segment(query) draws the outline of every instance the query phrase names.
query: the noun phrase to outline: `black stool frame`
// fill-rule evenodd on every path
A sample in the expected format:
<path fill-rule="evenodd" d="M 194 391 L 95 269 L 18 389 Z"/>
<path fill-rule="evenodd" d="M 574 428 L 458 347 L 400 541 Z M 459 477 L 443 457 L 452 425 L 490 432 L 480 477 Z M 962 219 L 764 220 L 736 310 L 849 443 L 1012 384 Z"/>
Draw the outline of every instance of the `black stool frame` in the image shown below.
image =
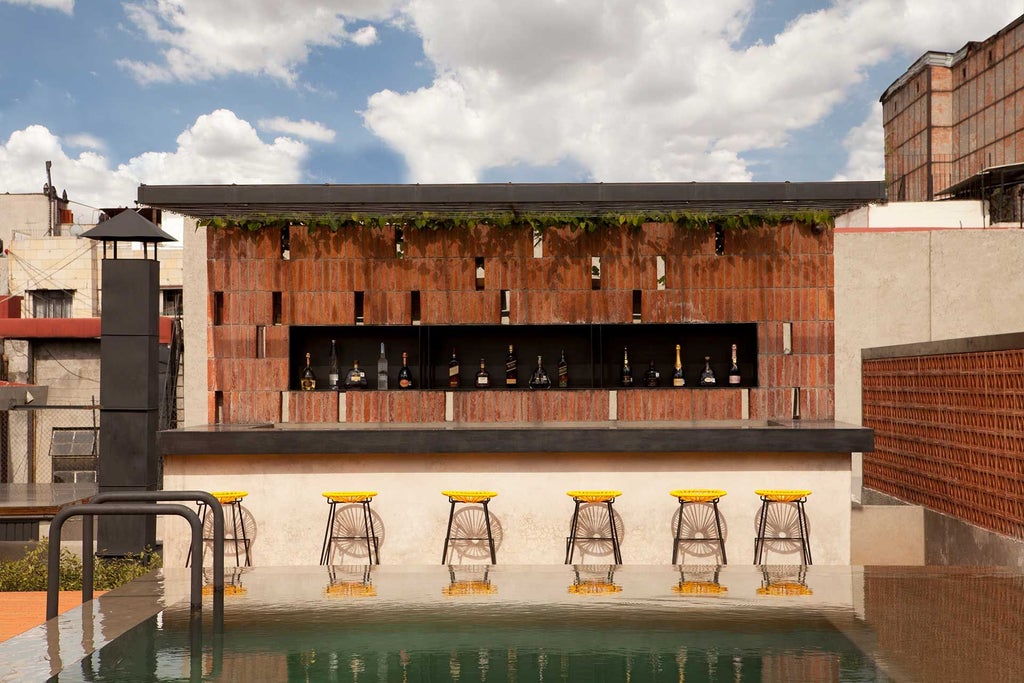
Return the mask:
<path fill-rule="evenodd" d="M 231 508 L 232 538 L 224 540 L 233 542 L 234 546 L 236 566 L 239 566 L 239 529 L 241 532 L 241 541 L 245 556 L 245 567 L 251 567 L 250 545 L 251 541 L 246 536 L 243 516 L 241 512 L 241 498 L 237 498 L 227 503 L 223 503 L 222 507 Z M 204 530 L 206 517 L 210 506 L 204 499 L 197 502 L 197 513 Z M 190 566 L 192 555 L 191 547 L 186 558 L 185 567 Z M 204 537 L 203 541 L 210 540 Z"/>
<path fill-rule="evenodd" d="M 484 540 L 488 541 L 490 550 L 491 564 L 496 564 L 496 554 L 489 514 L 488 504 L 491 499 L 489 498 L 471 503 L 457 500 L 449 496 L 450 505 L 451 504 L 441 564 L 443 565 L 447 564 L 447 560 L 449 547 L 452 541 L 463 541 Z M 484 513 L 487 535 L 486 537 L 462 537 L 452 538 L 451 533 L 455 510 L 456 503 L 469 504 L 476 504 L 476 502 L 482 505 Z"/>
<path fill-rule="evenodd" d="M 369 564 L 380 564 L 379 555 L 379 540 L 374 530 L 370 504 L 372 499 L 368 497 L 357 502 L 348 504 L 359 504 L 362 508 L 364 528 L 364 536 L 335 536 L 333 532 L 337 511 L 337 505 L 343 504 L 328 497 L 329 512 L 320 561 L 320 565 L 329 565 L 333 549 L 333 542 L 337 540 L 365 540 L 367 545 L 368 559 Z"/>
<path fill-rule="evenodd" d="M 809 532 L 809 525 L 804 506 L 807 500 L 806 496 L 792 501 L 774 501 L 762 496 L 762 502 L 758 524 L 758 530 L 754 546 L 754 565 L 760 565 L 764 554 L 766 541 L 799 541 L 801 545 L 802 560 L 804 565 L 812 565 Z M 791 503 L 796 505 L 799 536 L 765 538 L 765 534 L 767 523 L 767 516 L 769 505 L 774 504 L 787 504 Z"/>
<path fill-rule="evenodd" d="M 610 528 L 610 537 L 589 537 L 585 540 L 610 540 L 612 544 L 613 556 L 616 564 L 622 565 L 620 545 L 612 506 L 615 498 L 613 497 L 604 502 L 607 508 Z M 580 505 L 589 501 L 574 497 L 575 506 L 570 528 L 569 536 L 566 541 L 566 549 L 565 564 L 572 564 L 575 547 L 578 541 L 578 528 Z"/>
<path fill-rule="evenodd" d="M 703 542 L 718 541 L 722 560 L 722 564 L 728 564 L 718 505 L 720 498 L 715 498 L 712 500 L 698 503 L 698 502 L 679 499 L 680 506 L 679 515 L 677 522 L 673 547 L 672 562 L 673 565 L 677 564 L 679 548 L 679 543 L 685 541 L 694 541 Z M 715 520 L 717 535 L 715 538 L 707 537 L 680 537 L 681 531 L 684 507 L 687 503 L 694 504 L 711 504 Z"/>

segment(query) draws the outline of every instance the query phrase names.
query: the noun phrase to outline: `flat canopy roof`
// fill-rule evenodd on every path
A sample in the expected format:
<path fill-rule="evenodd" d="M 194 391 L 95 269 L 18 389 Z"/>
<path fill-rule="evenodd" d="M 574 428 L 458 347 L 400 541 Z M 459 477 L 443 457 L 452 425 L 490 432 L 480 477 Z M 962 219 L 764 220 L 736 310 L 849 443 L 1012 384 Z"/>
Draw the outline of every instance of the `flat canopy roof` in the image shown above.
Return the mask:
<path fill-rule="evenodd" d="M 443 184 L 269 185 L 141 185 L 138 190 L 138 203 L 196 218 L 343 214 L 411 215 L 425 212 L 468 215 L 486 212 L 541 213 L 597 216 L 620 212 L 737 214 L 748 213 L 792 213 L 808 211 L 826 211 L 837 214 L 885 200 L 885 181 L 858 181 L 854 182 L 732 182 L 696 183 Z"/>

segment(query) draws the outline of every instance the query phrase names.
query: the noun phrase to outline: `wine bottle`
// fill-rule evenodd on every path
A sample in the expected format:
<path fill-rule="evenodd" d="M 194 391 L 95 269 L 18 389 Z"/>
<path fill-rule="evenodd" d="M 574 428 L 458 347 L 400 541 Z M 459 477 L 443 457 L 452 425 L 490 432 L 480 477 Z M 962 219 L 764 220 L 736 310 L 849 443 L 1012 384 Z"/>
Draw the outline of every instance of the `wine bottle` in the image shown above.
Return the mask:
<path fill-rule="evenodd" d="M 340 377 L 338 359 L 336 351 L 336 340 L 332 339 L 330 344 L 328 378 L 328 390 L 337 391 L 340 389 L 339 384 Z"/>
<path fill-rule="evenodd" d="M 475 386 L 478 388 L 488 388 L 490 385 L 490 376 L 486 369 L 485 358 L 480 358 L 480 368 L 475 377 Z"/>
<path fill-rule="evenodd" d="M 569 386 L 568 364 L 565 355 L 564 349 L 563 348 L 557 368 L 557 379 L 559 388 L 565 388 Z"/>
<path fill-rule="evenodd" d="M 657 387 L 660 383 L 660 374 L 656 369 L 654 360 L 650 360 L 648 371 L 645 372 L 643 380 L 645 387 Z"/>
<path fill-rule="evenodd" d="M 456 349 L 453 347 L 451 358 L 449 362 L 449 366 L 448 370 L 449 376 L 448 388 L 458 388 L 461 382 L 460 373 L 460 364 L 456 353 Z"/>
<path fill-rule="evenodd" d="M 681 347 L 678 343 L 675 347 L 675 369 L 672 378 L 672 386 L 677 387 L 685 386 L 685 379 L 682 367 L 680 353 L 681 351 Z"/>
<path fill-rule="evenodd" d="M 542 356 L 538 355 L 537 360 L 537 366 L 530 378 L 529 383 L 529 387 L 532 389 L 545 389 L 551 386 L 550 380 L 542 364 Z"/>
<path fill-rule="evenodd" d="M 380 345 L 380 353 L 377 364 L 377 390 L 388 390 L 388 360 L 385 354 L 385 346 L 383 342 Z"/>
<path fill-rule="evenodd" d="M 710 366 L 710 356 L 704 356 L 705 366 L 700 375 L 700 384 L 703 386 L 714 386 L 716 383 L 716 379 L 713 371 Z"/>
<path fill-rule="evenodd" d="M 300 388 L 304 391 L 313 391 L 316 386 L 316 378 L 310 364 L 311 360 L 311 354 L 307 352 L 305 355 L 306 364 L 300 375 Z"/>
<path fill-rule="evenodd" d="M 359 366 L 359 360 L 354 360 L 352 368 L 347 371 L 343 386 L 347 390 L 359 390 L 367 387 L 367 383 L 365 372 Z"/>
<path fill-rule="evenodd" d="M 506 387 L 516 387 L 518 383 L 518 377 L 517 358 L 512 344 L 509 344 L 505 362 L 505 379 Z"/>
<path fill-rule="evenodd" d="M 411 389 L 413 386 L 412 374 L 408 366 L 408 356 L 407 352 L 402 352 L 402 366 L 399 372 L 398 379 L 398 385 L 400 389 Z"/>
<path fill-rule="evenodd" d="M 629 387 L 633 386 L 633 376 L 628 357 L 628 347 L 624 347 L 623 358 L 623 362 L 620 373 L 620 384 L 624 387 Z"/>
<path fill-rule="evenodd" d="M 728 383 L 735 386 L 740 385 L 742 379 L 737 359 L 737 344 L 731 344 L 731 365 L 728 376 Z"/>

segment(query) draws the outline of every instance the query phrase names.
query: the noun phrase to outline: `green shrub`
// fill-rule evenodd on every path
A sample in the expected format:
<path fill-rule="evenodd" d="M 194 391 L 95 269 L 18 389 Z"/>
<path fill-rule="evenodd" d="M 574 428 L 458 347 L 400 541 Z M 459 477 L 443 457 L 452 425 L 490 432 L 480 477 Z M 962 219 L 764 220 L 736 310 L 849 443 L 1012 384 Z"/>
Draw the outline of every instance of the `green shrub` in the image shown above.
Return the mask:
<path fill-rule="evenodd" d="M 23 591 L 46 591 L 47 584 L 48 539 L 43 539 L 19 560 L 0 562 L 0 592 Z M 99 590 L 111 590 L 162 566 L 159 554 L 145 551 L 137 556 L 128 556 L 124 558 L 96 558 L 94 565 L 94 589 Z M 82 560 L 67 548 L 60 548 L 60 590 L 82 590 Z"/>

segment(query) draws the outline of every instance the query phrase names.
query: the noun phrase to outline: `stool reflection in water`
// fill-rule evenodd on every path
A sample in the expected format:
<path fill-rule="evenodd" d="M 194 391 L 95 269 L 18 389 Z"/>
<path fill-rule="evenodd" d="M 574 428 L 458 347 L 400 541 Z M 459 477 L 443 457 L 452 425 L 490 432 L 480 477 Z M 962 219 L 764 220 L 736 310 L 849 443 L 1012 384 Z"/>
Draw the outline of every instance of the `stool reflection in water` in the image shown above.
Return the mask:
<path fill-rule="evenodd" d="M 252 566 L 251 547 L 256 535 L 256 523 L 250 512 L 240 504 L 249 493 L 245 491 L 211 491 L 211 495 L 218 499 L 224 509 L 225 521 L 225 537 L 224 542 L 225 554 L 233 550 L 237 567 L 241 565 L 241 558 L 244 554 L 244 566 Z M 197 511 L 203 530 L 204 546 L 213 547 L 213 519 L 209 513 L 209 506 L 200 500 L 197 504 Z M 185 566 L 190 566 L 192 557 L 190 547 L 186 560 Z"/>
<path fill-rule="evenodd" d="M 568 587 L 567 592 L 571 594 L 592 595 L 618 593 L 622 591 L 622 587 L 614 582 L 614 572 L 617 565 L 573 565 L 574 583 Z"/>
<path fill-rule="evenodd" d="M 812 589 L 807 586 L 806 579 L 807 565 L 794 565 L 792 566 L 762 566 L 762 585 L 756 591 L 758 595 L 775 596 L 805 596 L 814 594 Z"/>
<path fill-rule="evenodd" d="M 721 517 L 718 505 L 720 499 L 726 495 L 726 491 L 717 489 L 679 489 L 670 491 L 670 495 L 678 499 L 679 505 L 675 518 L 672 564 L 678 564 L 680 543 L 694 555 L 703 557 L 716 551 L 715 545 L 721 556 L 721 564 L 727 564 L 727 559 L 724 538 L 724 522 Z"/>
<path fill-rule="evenodd" d="M 709 566 L 689 566 L 679 565 L 680 578 L 677 584 L 671 589 L 676 593 L 689 596 L 709 596 L 720 595 L 727 592 L 727 587 L 719 584 L 719 574 L 721 567 L 717 565 Z"/>
<path fill-rule="evenodd" d="M 371 500 L 377 495 L 377 491 L 331 491 L 322 493 L 329 506 L 329 511 L 320 560 L 320 565 L 330 565 L 335 548 L 340 546 L 343 554 L 350 554 L 358 557 L 365 555 L 369 564 L 379 564 L 379 548 L 383 527 L 375 517 L 371 509 Z"/>
<path fill-rule="evenodd" d="M 447 564 L 449 549 L 457 544 L 462 550 L 459 555 L 477 558 L 489 556 L 491 564 L 496 564 L 496 545 L 500 544 L 501 526 L 490 515 L 488 505 L 491 500 L 498 495 L 496 491 L 470 490 L 443 490 L 442 495 L 447 496 L 451 505 L 450 509 L 441 564 Z M 456 504 L 471 505 L 479 504 L 481 507 L 464 508 L 456 514 Z M 486 546 L 481 545 L 483 541 L 487 542 Z"/>
<path fill-rule="evenodd" d="M 608 552 L 601 552 L 604 542 L 610 542 L 612 555 L 616 564 L 622 564 L 620 541 L 624 534 L 620 517 L 615 514 L 612 506 L 616 497 L 621 496 L 622 492 L 618 490 L 570 490 L 566 494 L 573 498 L 575 504 L 569 534 L 566 540 L 565 564 L 571 564 L 577 545 L 582 546 L 581 554 L 602 555 Z M 607 522 L 602 513 L 601 506 L 607 509 Z"/>
<path fill-rule="evenodd" d="M 242 581 L 244 574 L 252 570 L 242 567 L 235 567 L 225 569 L 224 586 L 224 596 L 237 596 L 244 595 L 248 592 Z M 213 572 L 212 568 L 204 568 L 203 573 L 203 582 L 202 593 L 205 597 L 213 595 Z"/>
<path fill-rule="evenodd" d="M 332 566 L 328 567 L 329 584 L 324 591 L 325 596 L 335 598 L 352 598 L 373 597 L 377 595 L 372 582 L 372 565 L 359 565 L 357 566 Z"/>
<path fill-rule="evenodd" d="M 771 544 L 777 551 L 784 552 L 795 548 L 799 544 L 803 564 L 808 565 L 812 564 L 810 547 L 809 524 L 804 505 L 812 491 L 799 489 L 762 489 L 755 491 L 762 503 L 757 519 L 757 528 L 754 547 L 754 565 L 761 564 L 767 545 Z"/>
<path fill-rule="evenodd" d="M 442 594 L 448 596 L 485 595 L 497 594 L 497 587 L 490 582 L 489 575 L 490 565 L 468 566 L 455 567 L 449 564 L 450 584 L 442 589 Z"/>

